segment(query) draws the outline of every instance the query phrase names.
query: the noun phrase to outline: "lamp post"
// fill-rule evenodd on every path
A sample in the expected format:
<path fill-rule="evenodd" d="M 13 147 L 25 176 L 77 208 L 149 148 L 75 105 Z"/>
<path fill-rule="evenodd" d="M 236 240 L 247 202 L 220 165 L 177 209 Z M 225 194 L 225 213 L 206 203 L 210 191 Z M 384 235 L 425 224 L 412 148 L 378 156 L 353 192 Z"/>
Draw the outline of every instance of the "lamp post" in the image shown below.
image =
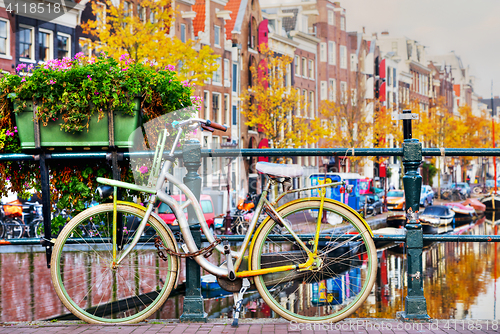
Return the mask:
<path fill-rule="evenodd" d="M 228 159 L 227 172 L 227 197 L 228 195 L 227 204 L 227 210 L 225 220 L 225 230 L 224 234 L 228 235 L 232 234 L 231 231 L 231 226 L 232 222 L 231 211 L 230 200 L 231 190 L 230 192 L 231 186 L 231 166 L 234 159 L 233 157 L 229 157 Z M 221 146 L 223 148 L 234 148 L 238 146 L 238 143 L 228 138 L 226 143 L 222 143 Z"/>
<path fill-rule="evenodd" d="M 486 166 L 488 162 L 489 158 L 487 157 L 482 157 L 483 179 L 483 193 L 486 193 Z"/>

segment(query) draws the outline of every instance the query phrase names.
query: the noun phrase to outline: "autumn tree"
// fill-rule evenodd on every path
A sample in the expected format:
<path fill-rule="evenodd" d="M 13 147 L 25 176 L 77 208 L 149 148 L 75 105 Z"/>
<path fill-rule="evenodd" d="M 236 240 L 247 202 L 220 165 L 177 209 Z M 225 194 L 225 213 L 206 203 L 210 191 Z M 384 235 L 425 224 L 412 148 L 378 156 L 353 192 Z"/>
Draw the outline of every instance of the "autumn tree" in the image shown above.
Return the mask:
<path fill-rule="evenodd" d="M 246 125 L 251 126 L 257 126 L 269 141 L 271 148 L 286 148 L 299 147 L 317 142 L 321 131 L 319 121 L 315 119 L 307 119 L 296 114 L 300 105 L 299 90 L 286 84 L 286 74 L 292 60 L 289 56 L 276 54 L 263 45 L 260 45 L 261 51 L 264 57 L 257 69 L 254 65 L 250 68 L 252 75 L 252 80 L 254 84 L 242 93 L 242 114 L 247 118 Z"/>
<path fill-rule="evenodd" d="M 177 68 L 179 78 L 194 83 L 200 83 L 211 77 L 213 72 L 217 69 L 216 57 L 209 46 L 202 46 L 194 41 L 190 40 L 183 42 L 175 36 L 170 36 L 169 31 L 175 15 L 171 0 L 142 0 L 138 9 L 134 10 L 127 1 L 102 0 L 101 2 L 92 1 L 92 10 L 96 19 L 88 21 L 82 24 L 83 31 L 91 36 L 96 37 L 97 41 L 92 42 L 92 47 L 97 50 L 117 59 L 125 53 L 136 62 L 142 62 L 147 61 L 156 66 L 163 67 L 174 64 Z"/>
<path fill-rule="evenodd" d="M 361 76 L 361 72 L 356 74 L 356 86 L 341 89 L 341 94 L 334 99 L 326 100 L 321 102 L 319 110 L 320 115 L 323 120 L 323 131 L 327 135 L 322 146 L 327 147 L 337 147 L 349 149 L 369 146 L 369 138 L 373 137 L 371 117 L 367 109 L 365 99 L 365 88 Z M 349 157 L 351 161 L 356 162 L 360 165 L 364 164 L 365 159 L 360 157 Z M 362 68 L 361 58 L 359 67 Z"/>

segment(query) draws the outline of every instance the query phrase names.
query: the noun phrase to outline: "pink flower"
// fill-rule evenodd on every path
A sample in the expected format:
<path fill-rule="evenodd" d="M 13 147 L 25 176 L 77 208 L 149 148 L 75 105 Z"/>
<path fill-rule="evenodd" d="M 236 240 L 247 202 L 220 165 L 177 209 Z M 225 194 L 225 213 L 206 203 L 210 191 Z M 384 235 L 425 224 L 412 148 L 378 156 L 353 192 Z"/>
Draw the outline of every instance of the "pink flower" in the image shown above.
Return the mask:
<path fill-rule="evenodd" d="M 148 172 L 148 167 L 146 166 L 142 166 L 139 168 L 139 172 L 142 174 L 144 174 Z"/>
<path fill-rule="evenodd" d="M 122 54 L 119 59 L 120 61 L 124 61 L 128 59 L 129 58 L 129 54 Z"/>
<path fill-rule="evenodd" d="M 124 71 L 128 70 L 128 67 L 124 68 L 121 70 Z"/>
<path fill-rule="evenodd" d="M 21 82 L 25 82 L 26 80 L 26 78 L 22 78 Z"/>
<path fill-rule="evenodd" d="M 99 95 L 99 92 L 97 91 L 94 92 L 95 95 Z"/>
<path fill-rule="evenodd" d="M 53 85 L 57 82 L 55 81 L 51 79 L 50 78 L 49 83 L 51 85 Z"/>
<path fill-rule="evenodd" d="M 82 52 L 80 52 L 76 54 L 75 55 L 74 59 L 78 59 L 84 56 L 84 53 Z"/>
<path fill-rule="evenodd" d="M 19 72 L 23 69 L 27 67 L 27 65 L 25 64 L 20 64 L 16 67 L 16 71 Z"/>
<path fill-rule="evenodd" d="M 186 80 L 187 81 L 183 81 L 182 83 L 184 87 L 189 87 L 190 85 L 188 81 Z"/>
<path fill-rule="evenodd" d="M 87 75 L 88 79 L 91 81 L 92 81 L 92 77 L 89 75 Z"/>
<path fill-rule="evenodd" d="M 167 65 L 167 69 L 171 71 L 175 71 L 175 66 L 173 65 Z"/>
<path fill-rule="evenodd" d="M 17 133 L 18 132 L 17 127 L 16 125 L 14 128 L 14 132 Z"/>

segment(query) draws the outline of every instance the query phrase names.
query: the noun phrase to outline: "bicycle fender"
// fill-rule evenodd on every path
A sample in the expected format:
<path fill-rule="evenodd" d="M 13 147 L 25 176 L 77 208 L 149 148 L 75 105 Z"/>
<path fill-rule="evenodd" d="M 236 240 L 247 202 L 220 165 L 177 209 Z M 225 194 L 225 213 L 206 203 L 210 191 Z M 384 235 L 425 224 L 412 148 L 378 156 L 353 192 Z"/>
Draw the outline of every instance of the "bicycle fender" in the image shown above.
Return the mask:
<path fill-rule="evenodd" d="M 178 253 L 179 253 L 179 248 L 176 240 L 169 226 L 161 219 L 159 215 L 154 212 L 151 212 L 151 215 L 161 223 L 167 232 L 175 248 L 174 251 Z M 121 201 L 117 201 L 117 204 L 127 205 L 132 206 L 142 211 L 146 212 L 147 208 L 143 206 L 132 202 Z M 175 257 L 177 264 L 178 271 L 180 269 L 180 265 L 181 265 L 179 257 Z M 177 288 L 180 275 L 178 274 L 176 278 L 176 280 L 175 284 L 173 288 Z"/>
<path fill-rule="evenodd" d="M 340 205 L 341 206 L 352 213 L 359 218 L 367 229 L 371 236 L 373 237 L 373 233 L 368 223 L 353 209 L 347 205 L 338 201 L 332 200 L 334 199 L 324 198 L 324 201 Z M 251 261 L 253 254 L 253 250 L 256 239 L 264 225 L 270 219 L 269 215 L 260 225 L 254 233 L 250 246 L 249 253 L 249 262 L 248 267 L 251 268 Z M 311 197 L 309 198 L 302 198 L 294 200 L 283 205 L 276 209 L 278 213 L 282 210 L 288 207 L 297 203 L 304 202 L 312 200 L 316 200 L 321 201 L 321 198 L 317 197 Z"/>

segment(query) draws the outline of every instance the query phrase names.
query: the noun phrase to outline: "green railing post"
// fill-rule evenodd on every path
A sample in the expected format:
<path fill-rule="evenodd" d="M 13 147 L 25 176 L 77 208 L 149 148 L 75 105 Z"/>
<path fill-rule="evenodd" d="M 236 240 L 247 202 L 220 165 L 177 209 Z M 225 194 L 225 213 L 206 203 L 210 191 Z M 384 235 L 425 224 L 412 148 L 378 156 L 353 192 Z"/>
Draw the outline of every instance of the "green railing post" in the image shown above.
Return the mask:
<path fill-rule="evenodd" d="M 207 315 L 204 311 L 204 307 L 203 298 L 201 294 L 201 273 L 199 265 L 192 259 L 186 258 L 186 290 L 183 307 L 183 313 L 180 318 L 180 322 L 207 322 Z M 201 146 L 199 141 L 195 140 L 188 140 L 183 147 L 183 161 L 188 173 L 184 178 L 184 182 L 190 189 L 199 201 L 201 190 L 201 178 L 197 172 L 201 164 Z M 193 237 L 199 248 L 201 245 L 201 237 L 200 226 L 192 206 L 188 206 L 188 220 Z"/>
<path fill-rule="evenodd" d="M 405 311 L 400 314 L 401 318 L 406 321 L 415 320 L 429 320 L 430 318 L 427 312 L 426 300 L 423 293 L 423 270 L 422 259 L 423 237 L 422 229 L 421 225 L 418 221 L 417 213 L 419 208 L 422 178 L 417 171 L 422 160 L 422 144 L 416 139 L 412 139 L 411 119 L 403 119 L 403 126 L 404 137 L 403 150 L 403 163 L 405 170 L 405 174 L 403 178 L 405 197 L 405 204 L 407 213 L 408 221 L 406 225 L 407 232 L 406 237 L 407 263 L 407 280 L 408 284 L 407 295 L 405 299 Z M 404 110 L 403 113 L 411 113 L 411 110 Z"/>

